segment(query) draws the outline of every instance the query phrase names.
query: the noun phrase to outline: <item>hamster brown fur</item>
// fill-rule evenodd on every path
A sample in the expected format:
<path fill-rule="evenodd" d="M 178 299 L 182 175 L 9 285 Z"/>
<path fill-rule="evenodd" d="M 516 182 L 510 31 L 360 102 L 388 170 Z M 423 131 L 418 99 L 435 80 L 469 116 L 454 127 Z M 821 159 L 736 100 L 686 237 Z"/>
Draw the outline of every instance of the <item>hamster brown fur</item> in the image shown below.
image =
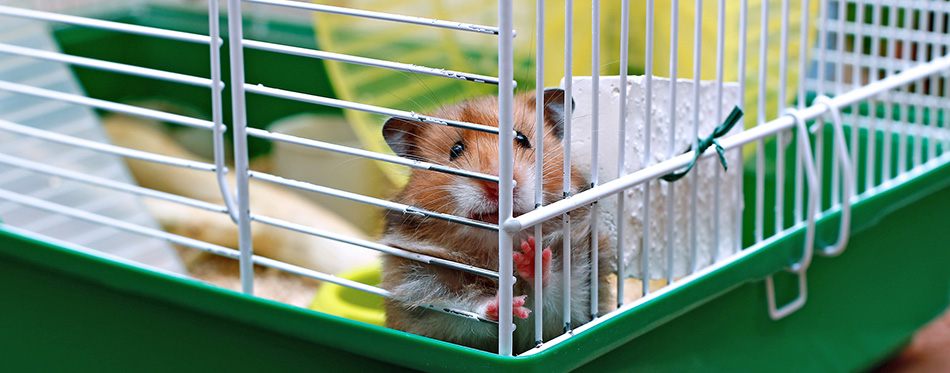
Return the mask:
<path fill-rule="evenodd" d="M 490 319 L 497 319 L 497 280 L 437 265 L 430 265 L 387 254 L 384 259 L 381 286 L 391 292 L 394 299 L 385 302 L 388 327 L 489 351 L 497 351 L 497 326 L 428 309 L 424 305 L 469 311 Z M 498 175 L 498 135 L 391 117 L 384 126 L 383 134 L 392 149 L 400 156 L 492 175 Z M 382 243 L 407 250 L 491 270 L 498 271 L 498 232 L 410 214 L 388 213 Z M 428 170 L 414 169 L 405 188 L 395 197 L 395 201 L 425 209 L 493 223 L 498 221 L 497 184 Z M 534 92 L 515 96 L 514 104 L 514 128 L 518 134 L 514 142 L 514 192 L 513 215 L 518 216 L 534 208 L 535 181 L 535 96 Z M 545 205 L 562 199 L 564 90 L 549 89 L 544 91 L 545 131 L 543 139 L 543 196 Z M 590 239 L 589 208 L 571 211 L 571 325 L 576 327 L 590 320 Z M 551 257 L 543 282 L 544 341 L 563 333 L 562 298 L 562 272 L 563 242 L 561 218 L 542 223 L 544 255 Z M 515 353 L 535 347 L 534 318 L 535 303 L 533 277 L 515 270 L 517 280 L 514 286 Z M 465 101 L 433 113 L 435 117 L 498 127 L 498 102 L 496 97 L 482 97 Z M 607 283 L 608 274 L 613 273 L 614 252 L 604 234 L 599 234 L 600 313 L 616 303 Z M 521 250 L 534 231 L 533 227 L 514 235 L 513 250 L 522 267 L 533 273 L 533 250 Z M 579 173 L 571 170 L 572 195 L 589 187 L 589 181 Z"/>

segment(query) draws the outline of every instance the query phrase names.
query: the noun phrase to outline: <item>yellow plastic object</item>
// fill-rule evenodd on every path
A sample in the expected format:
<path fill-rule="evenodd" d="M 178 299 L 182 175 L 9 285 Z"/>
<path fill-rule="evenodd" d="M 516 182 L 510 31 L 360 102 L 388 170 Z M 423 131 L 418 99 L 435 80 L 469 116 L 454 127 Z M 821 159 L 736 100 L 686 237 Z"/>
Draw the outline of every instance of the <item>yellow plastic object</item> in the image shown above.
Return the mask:
<path fill-rule="evenodd" d="M 497 77 L 497 36 L 331 14 L 315 13 L 315 27 L 320 48 L 328 51 Z M 340 99 L 416 112 L 426 112 L 468 97 L 497 93 L 497 86 L 325 60 L 333 88 Z M 497 24 L 497 2 L 492 0 L 469 1 L 335 0 L 330 5 L 492 26 Z M 514 3 L 515 37 L 515 77 L 519 91 L 530 91 L 535 87 L 536 33 L 536 6 L 534 1 L 519 1 Z M 545 1 L 545 86 L 557 86 L 564 76 L 565 0 Z M 759 65 L 761 0 L 749 0 L 747 18 L 745 126 L 750 127 L 758 123 L 758 89 Z M 603 2 L 601 6 L 600 71 L 601 75 L 619 75 L 621 2 Z M 781 5 L 773 2 L 768 9 L 770 15 L 766 87 L 767 107 L 763 122 L 778 116 L 778 106 Z M 574 2 L 573 75 L 591 76 L 591 2 Z M 695 3 L 683 0 L 678 10 L 677 78 L 693 78 Z M 725 10 L 724 81 L 738 81 L 741 2 L 727 0 Z M 702 7 L 701 80 L 716 79 L 716 59 L 718 3 L 706 1 Z M 641 75 L 645 69 L 646 2 L 631 2 L 628 72 Z M 382 152 L 390 151 L 380 135 L 381 127 L 386 118 L 347 109 L 344 114 L 367 149 Z M 787 82 L 798 82 L 801 0 L 789 1 Z M 656 2 L 654 12 L 654 41 L 671 40 L 671 3 Z M 670 42 L 655 42 L 653 75 L 670 77 Z M 394 165 L 379 163 L 394 184 L 398 186 L 405 182 L 405 171 Z M 797 86 L 789 84 L 786 90 L 787 105 L 795 101 Z M 810 19 L 815 19 L 820 8 L 817 1 L 809 4 Z"/>
<path fill-rule="evenodd" d="M 380 296 L 356 290 L 330 283 L 323 283 L 310 307 L 313 310 L 375 325 L 385 326 L 385 316 L 382 303 L 384 299 Z M 366 284 L 377 285 L 380 281 L 380 263 L 357 268 L 341 274 L 340 277 Z"/>

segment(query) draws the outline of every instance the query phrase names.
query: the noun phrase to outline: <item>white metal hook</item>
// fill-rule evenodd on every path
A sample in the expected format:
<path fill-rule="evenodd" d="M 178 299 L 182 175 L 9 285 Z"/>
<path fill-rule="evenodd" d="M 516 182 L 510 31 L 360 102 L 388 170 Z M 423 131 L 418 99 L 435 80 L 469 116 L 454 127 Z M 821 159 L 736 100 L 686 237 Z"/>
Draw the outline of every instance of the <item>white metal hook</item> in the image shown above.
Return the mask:
<path fill-rule="evenodd" d="M 807 285 L 806 272 L 812 259 L 815 235 L 815 219 L 817 207 L 819 187 L 814 159 L 809 137 L 809 132 L 804 119 L 798 111 L 790 108 L 785 110 L 784 114 L 792 117 L 798 130 L 798 156 L 804 167 L 809 191 L 809 196 L 806 217 L 806 230 L 802 258 L 796 263 L 785 269 L 798 275 L 799 294 L 794 300 L 780 307 L 776 305 L 773 275 L 766 276 L 766 282 L 767 300 L 770 317 L 774 320 L 781 319 L 803 307 L 807 298 Z"/>
<path fill-rule="evenodd" d="M 789 270 L 795 272 L 803 272 L 810 264 L 812 256 L 812 249 L 814 248 L 815 226 L 815 221 L 819 199 L 812 196 L 818 196 L 820 192 L 820 187 L 816 167 L 814 163 L 814 153 L 808 135 L 808 130 L 804 119 L 797 109 L 785 109 L 784 115 L 789 115 L 795 120 L 795 124 L 798 130 L 798 151 L 799 157 L 804 167 L 807 185 L 810 195 L 807 208 L 806 217 L 806 239 L 802 257 L 800 261 L 790 266 Z"/>
<path fill-rule="evenodd" d="M 834 132 L 834 145 L 837 150 L 837 154 L 842 168 L 843 189 L 844 193 L 841 204 L 841 215 L 838 238 L 837 242 L 833 245 L 823 247 L 820 251 L 821 254 L 827 256 L 838 256 L 845 250 L 850 236 L 851 210 L 851 206 L 856 195 L 856 178 L 846 144 L 844 137 L 843 126 L 840 114 L 840 109 L 830 97 L 822 95 L 815 99 L 815 103 L 824 105 L 828 108 L 827 112 L 831 115 Z M 837 193 L 837 191 L 832 191 L 832 193 Z"/>
<path fill-rule="evenodd" d="M 798 277 L 799 295 L 792 301 L 784 305 L 779 309 L 776 304 L 773 278 L 772 274 L 766 277 L 766 293 L 770 317 L 774 320 L 779 320 L 793 313 L 804 306 L 807 298 L 807 281 L 805 271 L 797 273 Z"/>

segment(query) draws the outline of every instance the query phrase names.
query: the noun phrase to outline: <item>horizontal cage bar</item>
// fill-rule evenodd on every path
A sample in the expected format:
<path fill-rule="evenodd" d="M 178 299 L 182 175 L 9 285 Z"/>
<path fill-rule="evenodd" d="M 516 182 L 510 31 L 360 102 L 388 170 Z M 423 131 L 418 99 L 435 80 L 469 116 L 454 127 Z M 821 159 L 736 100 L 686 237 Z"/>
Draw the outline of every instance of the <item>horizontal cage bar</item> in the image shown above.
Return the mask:
<path fill-rule="evenodd" d="M 216 168 L 215 165 L 202 162 L 193 161 L 167 156 L 111 145 L 60 134 L 55 132 L 38 129 L 4 120 L 0 120 L 0 129 L 19 134 L 62 144 L 74 146 L 104 153 L 175 166 L 198 170 L 215 172 Z"/>
<path fill-rule="evenodd" d="M 462 176 L 470 177 L 475 179 L 498 183 L 498 177 L 481 173 L 474 172 L 406 158 L 330 143 L 252 128 L 248 128 L 247 133 L 251 136 L 275 141 L 279 141 L 324 150 L 392 163 L 405 166 Z"/>
<path fill-rule="evenodd" d="M 5 15 L 38 20 L 50 21 L 106 30 L 163 38 L 194 43 L 209 44 L 211 39 L 209 36 L 130 24 L 62 14 L 17 8 L 8 6 L 0 5 L 0 15 Z"/>
<path fill-rule="evenodd" d="M 498 272 L 463 264 L 447 260 L 413 252 L 369 241 L 343 235 L 270 217 L 258 215 L 251 213 L 251 219 L 258 222 L 336 241 L 342 242 L 385 253 L 429 264 L 434 264 L 467 272 L 495 279 L 499 277 Z"/>
<path fill-rule="evenodd" d="M 213 122 L 181 115 L 130 105 L 92 98 L 80 95 L 68 93 L 0 80 L 0 89 L 23 94 L 66 102 L 121 113 L 173 123 L 196 128 L 211 129 L 215 126 Z"/>
<path fill-rule="evenodd" d="M 130 65 L 76 56 L 60 53 L 39 50 L 2 43 L 0 43 L 0 52 L 13 54 L 17 55 L 87 67 L 107 71 L 116 72 L 197 86 L 208 87 L 212 87 L 212 82 L 210 79 Z"/>
<path fill-rule="evenodd" d="M 266 181 L 272 183 L 292 187 L 299 189 L 342 198 L 357 202 L 368 204 L 403 213 L 426 217 L 430 217 L 484 229 L 498 231 L 497 225 L 464 218 L 452 215 L 422 209 L 412 206 L 350 192 L 335 189 L 306 182 L 290 179 L 255 171 L 249 171 L 250 178 L 254 178 Z"/>
<path fill-rule="evenodd" d="M 0 153 L 0 163 L 52 176 L 60 177 L 93 185 L 142 196 L 160 199 L 214 212 L 227 213 L 227 207 L 174 194 L 164 192 L 86 174 L 20 158 Z"/>
<path fill-rule="evenodd" d="M 305 102 L 344 109 L 356 110 L 370 113 L 401 118 L 435 124 L 472 130 L 489 133 L 498 134 L 498 128 L 489 126 L 459 121 L 443 119 L 406 111 L 392 109 L 371 105 L 358 103 L 291 91 L 280 89 L 267 87 L 260 84 L 254 85 L 246 83 L 244 88 L 247 92 Z"/>
<path fill-rule="evenodd" d="M 409 64 L 336 53 L 265 42 L 244 39 L 243 45 L 249 48 L 290 54 L 306 57 L 343 62 L 400 71 L 415 73 L 460 80 L 497 85 L 499 80 L 495 77 L 428 67 Z"/>
<path fill-rule="evenodd" d="M 244 0 L 244 2 L 272 5 L 307 10 L 324 13 L 344 15 L 420 25 L 495 35 L 499 34 L 499 28 L 458 22 L 444 21 L 435 19 L 393 14 L 387 13 L 346 8 L 318 4 L 281 0 Z"/>

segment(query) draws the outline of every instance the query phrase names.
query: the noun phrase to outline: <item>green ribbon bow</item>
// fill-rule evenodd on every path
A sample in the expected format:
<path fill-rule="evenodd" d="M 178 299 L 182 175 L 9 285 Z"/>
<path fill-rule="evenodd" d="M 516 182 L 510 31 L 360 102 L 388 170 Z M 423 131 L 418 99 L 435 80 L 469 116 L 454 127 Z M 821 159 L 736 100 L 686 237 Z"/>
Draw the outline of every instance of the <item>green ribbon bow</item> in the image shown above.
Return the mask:
<path fill-rule="evenodd" d="M 715 145 L 719 158 L 724 170 L 728 169 L 727 163 L 725 157 L 723 147 L 715 140 L 730 131 L 743 115 L 742 110 L 736 105 L 732 111 L 722 124 L 715 128 L 712 134 L 704 139 L 698 138 L 698 151 L 694 152 L 694 157 L 685 169 L 681 171 L 668 174 L 661 177 L 661 179 L 668 182 L 672 182 L 680 179 L 688 173 L 693 167 L 701 154 L 712 145 Z M 693 148 L 691 147 L 685 152 L 688 152 Z"/>

